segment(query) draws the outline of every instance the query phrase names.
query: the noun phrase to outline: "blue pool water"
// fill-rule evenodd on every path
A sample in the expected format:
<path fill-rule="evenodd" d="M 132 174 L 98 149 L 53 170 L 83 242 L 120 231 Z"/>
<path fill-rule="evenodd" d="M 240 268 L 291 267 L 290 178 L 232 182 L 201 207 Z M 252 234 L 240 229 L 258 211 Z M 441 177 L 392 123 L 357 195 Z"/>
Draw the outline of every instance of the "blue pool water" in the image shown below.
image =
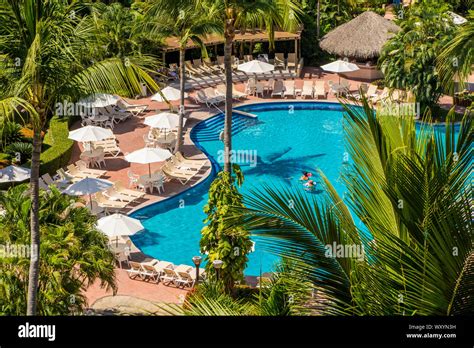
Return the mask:
<path fill-rule="evenodd" d="M 244 185 L 240 190 L 243 194 L 262 183 L 267 183 L 278 186 L 301 186 L 299 179 L 303 170 L 315 173 L 316 169 L 321 169 L 329 179 L 340 195 L 343 196 L 345 189 L 340 180 L 341 169 L 344 165 L 344 148 L 342 122 L 342 108 L 339 104 L 307 102 L 305 103 L 282 103 L 260 104 L 242 107 L 238 109 L 258 115 L 257 119 L 234 115 L 233 120 L 233 149 L 242 155 L 235 158 L 243 170 L 245 177 Z M 213 174 L 205 181 L 194 188 L 174 197 L 134 212 L 132 216 L 141 220 L 147 230 L 132 237 L 135 244 L 145 253 L 153 257 L 179 264 L 192 264 L 192 257 L 199 254 L 200 231 L 205 217 L 202 209 L 207 202 L 207 191 L 221 160 L 222 143 L 218 137 L 223 128 L 223 115 L 219 115 L 198 124 L 192 131 L 191 136 L 194 142 L 211 158 L 214 167 Z M 245 274 L 250 275 L 257 275 L 262 271 L 270 271 L 279 258 L 262 250 L 257 238 L 253 238 L 256 242 L 254 252 L 249 255 L 249 262 Z M 318 194 L 318 187 L 315 192 L 307 194 Z"/>
<path fill-rule="evenodd" d="M 291 104 L 286 103 L 264 104 L 243 107 L 239 109 L 259 115 L 257 119 L 240 116 L 233 116 L 233 148 L 236 152 L 236 159 L 242 167 L 246 180 L 240 191 L 244 194 L 251 188 L 263 183 L 270 183 L 274 185 L 302 185 L 299 181 L 302 171 L 315 172 L 316 168 L 323 170 L 341 195 L 344 193 L 344 187 L 339 181 L 344 155 L 342 124 L 342 109 L 338 104 L 318 103 Z M 146 254 L 178 264 L 182 263 L 191 264 L 191 257 L 199 254 L 200 231 L 205 217 L 203 207 L 207 201 L 207 192 L 212 178 L 180 195 L 137 211 L 131 215 L 141 220 L 147 230 L 133 237 L 134 243 Z M 223 116 L 219 115 L 201 123 L 192 130 L 192 137 L 195 143 L 214 160 L 215 171 L 221 156 L 223 145 L 218 136 L 223 129 Z M 277 260 L 276 256 L 262 251 L 259 247 L 258 238 L 256 242 L 254 252 L 250 254 L 246 274 L 253 275 L 259 274 L 260 270 L 269 271 Z M 316 192 L 307 194 L 319 194 L 316 188 Z"/>

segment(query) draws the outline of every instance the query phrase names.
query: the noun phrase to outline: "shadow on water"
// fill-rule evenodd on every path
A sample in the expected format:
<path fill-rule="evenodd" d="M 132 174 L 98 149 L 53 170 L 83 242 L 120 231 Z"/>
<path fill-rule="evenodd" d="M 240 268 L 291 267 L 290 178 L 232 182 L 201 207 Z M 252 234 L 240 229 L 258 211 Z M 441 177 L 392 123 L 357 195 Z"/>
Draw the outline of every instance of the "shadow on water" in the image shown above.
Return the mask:
<path fill-rule="evenodd" d="M 275 177 L 281 179 L 285 182 L 300 179 L 294 177 L 294 173 L 297 172 L 301 173 L 304 171 L 314 172 L 315 168 L 306 164 L 307 161 L 324 156 L 326 154 L 319 154 L 303 156 L 292 158 L 287 158 L 281 159 L 285 154 L 291 152 L 291 147 L 290 150 L 286 149 L 279 155 L 275 153 L 272 154 L 268 157 L 275 158 L 275 160 L 266 161 L 259 156 L 257 158 L 257 165 L 253 167 L 249 166 L 243 166 L 244 174 L 249 175 L 261 176 L 266 175 Z"/>

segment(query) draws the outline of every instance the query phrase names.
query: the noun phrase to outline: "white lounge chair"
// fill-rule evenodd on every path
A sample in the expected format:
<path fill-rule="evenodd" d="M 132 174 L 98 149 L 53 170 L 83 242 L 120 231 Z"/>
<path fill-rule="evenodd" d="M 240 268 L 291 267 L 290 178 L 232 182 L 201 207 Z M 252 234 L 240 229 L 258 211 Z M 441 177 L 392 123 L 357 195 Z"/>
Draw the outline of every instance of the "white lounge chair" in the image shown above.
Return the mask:
<path fill-rule="evenodd" d="M 305 80 L 303 84 L 302 93 L 301 92 L 301 97 L 304 98 L 308 97 L 313 98 L 313 82 L 308 80 Z"/>
<path fill-rule="evenodd" d="M 325 90 L 325 82 L 323 81 L 317 81 L 315 82 L 314 93 L 314 98 L 320 98 L 318 97 L 326 98 L 327 94 Z"/>
<path fill-rule="evenodd" d="M 276 96 L 283 97 L 284 89 L 283 81 L 281 80 L 275 80 L 274 87 L 273 85 L 273 90 L 271 96 L 272 97 Z"/>
<path fill-rule="evenodd" d="M 295 97 L 295 83 L 292 79 L 291 81 L 285 81 L 284 84 L 284 91 L 283 95 L 285 98 L 291 96 L 291 97 Z"/>

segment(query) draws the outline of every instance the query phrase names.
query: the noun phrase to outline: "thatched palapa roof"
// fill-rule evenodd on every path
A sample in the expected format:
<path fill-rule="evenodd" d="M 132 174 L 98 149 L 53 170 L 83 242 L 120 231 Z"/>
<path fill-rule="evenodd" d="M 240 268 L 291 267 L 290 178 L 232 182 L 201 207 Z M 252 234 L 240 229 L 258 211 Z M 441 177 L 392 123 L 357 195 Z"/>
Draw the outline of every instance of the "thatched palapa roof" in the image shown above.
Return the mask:
<path fill-rule="evenodd" d="M 359 59 L 371 59 L 379 56 L 382 48 L 385 43 L 401 29 L 393 22 L 371 11 L 366 11 L 352 20 L 339 26 L 328 33 L 323 37 L 320 43 L 320 47 L 329 53 L 344 57 L 349 57 Z"/>

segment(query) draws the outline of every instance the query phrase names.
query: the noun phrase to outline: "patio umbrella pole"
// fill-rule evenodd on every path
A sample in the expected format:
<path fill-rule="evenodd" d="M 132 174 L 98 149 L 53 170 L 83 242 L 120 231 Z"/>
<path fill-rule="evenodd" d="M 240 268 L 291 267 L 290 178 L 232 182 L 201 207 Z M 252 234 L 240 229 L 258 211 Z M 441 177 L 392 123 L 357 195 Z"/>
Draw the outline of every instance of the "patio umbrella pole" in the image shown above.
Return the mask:
<path fill-rule="evenodd" d="M 151 165 L 152 164 L 148 163 L 149 171 L 149 178 L 151 178 Z"/>

